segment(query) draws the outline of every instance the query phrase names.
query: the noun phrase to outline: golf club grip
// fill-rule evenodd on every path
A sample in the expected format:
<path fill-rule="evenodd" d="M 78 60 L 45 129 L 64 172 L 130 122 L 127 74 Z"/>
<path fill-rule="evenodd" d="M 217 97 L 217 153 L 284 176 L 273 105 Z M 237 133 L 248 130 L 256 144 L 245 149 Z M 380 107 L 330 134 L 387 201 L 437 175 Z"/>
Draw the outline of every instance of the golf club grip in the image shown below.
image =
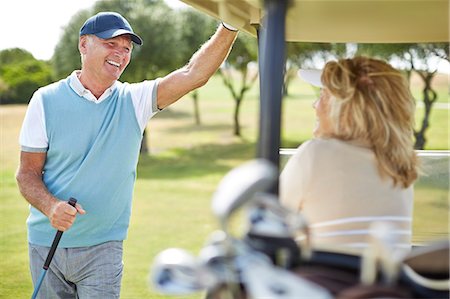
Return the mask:
<path fill-rule="evenodd" d="M 62 236 L 63 232 L 58 230 L 52 244 L 43 267 L 44 270 L 47 270 L 53 257 L 59 242 Z M 77 201 L 75 198 L 70 198 L 68 202 L 71 206 L 75 207 L 75 205 Z"/>

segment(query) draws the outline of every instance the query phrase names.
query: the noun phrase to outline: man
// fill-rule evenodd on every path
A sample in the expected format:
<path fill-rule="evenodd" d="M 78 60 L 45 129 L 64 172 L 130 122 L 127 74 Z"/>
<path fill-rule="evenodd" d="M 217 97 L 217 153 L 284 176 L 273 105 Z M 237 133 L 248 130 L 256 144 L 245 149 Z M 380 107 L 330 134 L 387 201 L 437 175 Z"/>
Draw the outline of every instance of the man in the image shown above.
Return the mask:
<path fill-rule="evenodd" d="M 89 18 L 80 30 L 79 47 L 82 64 L 81 71 L 75 71 L 67 78 L 38 90 L 31 99 L 20 135 L 21 153 L 19 168 L 16 177 L 21 193 L 31 205 L 30 214 L 27 220 L 30 263 L 33 282 L 37 280 L 56 230 L 66 231 L 39 292 L 40 298 L 119 298 L 122 272 L 122 242 L 126 237 L 130 216 L 132 195 L 136 174 L 136 168 L 142 136 L 148 120 L 157 112 L 173 103 L 192 90 L 205 84 L 226 58 L 237 35 L 236 29 L 223 24 L 219 26 L 216 32 L 193 56 L 187 65 L 159 79 L 132 84 L 117 81 L 130 61 L 133 44 L 141 45 L 143 41 L 132 29 L 127 20 L 117 13 L 105 12 Z M 71 197 L 77 198 L 78 202 L 74 208 L 65 202 Z"/>

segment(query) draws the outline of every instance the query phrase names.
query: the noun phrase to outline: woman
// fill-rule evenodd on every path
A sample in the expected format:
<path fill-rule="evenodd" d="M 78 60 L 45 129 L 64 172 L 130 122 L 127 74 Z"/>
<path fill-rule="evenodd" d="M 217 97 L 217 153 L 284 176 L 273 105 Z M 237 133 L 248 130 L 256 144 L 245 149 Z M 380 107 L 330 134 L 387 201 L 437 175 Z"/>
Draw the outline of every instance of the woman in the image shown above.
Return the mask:
<path fill-rule="evenodd" d="M 401 73 L 383 61 L 365 57 L 356 57 L 327 63 L 323 71 L 301 71 L 300 75 L 307 81 L 321 88 L 320 98 L 314 103 L 317 119 L 313 139 L 302 144 L 286 165 L 280 177 L 280 191 L 281 201 L 285 206 L 303 213 L 311 225 L 313 245 L 341 245 L 354 248 L 366 248 L 371 224 L 378 221 L 387 222 L 396 228 L 390 231 L 395 238 L 395 246 L 410 248 L 413 204 L 413 183 L 417 177 L 417 158 L 413 148 L 413 131 L 415 104 L 409 90 L 407 82 Z"/>

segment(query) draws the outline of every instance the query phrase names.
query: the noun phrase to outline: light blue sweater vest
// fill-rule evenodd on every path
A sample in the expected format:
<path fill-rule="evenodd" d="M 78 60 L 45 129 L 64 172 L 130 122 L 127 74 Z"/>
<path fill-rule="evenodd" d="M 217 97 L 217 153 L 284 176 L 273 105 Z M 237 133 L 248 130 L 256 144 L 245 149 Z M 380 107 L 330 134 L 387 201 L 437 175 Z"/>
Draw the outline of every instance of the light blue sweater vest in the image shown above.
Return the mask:
<path fill-rule="evenodd" d="M 45 184 L 50 192 L 60 199 L 67 200 L 71 197 L 76 198 L 86 211 L 85 215 L 78 214 L 72 227 L 63 234 L 59 247 L 65 248 L 90 246 L 113 240 L 122 240 L 126 238 L 129 223 L 133 190 L 136 176 L 136 169 L 142 137 L 142 134 L 137 121 L 130 93 L 126 83 L 117 83 L 117 87 L 107 99 L 98 104 L 86 100 L 73 91 L 69 85 L 69 80 L 65 79 L 39 90 L 42 95 L 46 128 L 49 144 L 43 178 Z M 50 224 L 48 218 L 33 207 L 27 221 L 29 243 L 45 246 L 50 246 L 56 231 Z"/>

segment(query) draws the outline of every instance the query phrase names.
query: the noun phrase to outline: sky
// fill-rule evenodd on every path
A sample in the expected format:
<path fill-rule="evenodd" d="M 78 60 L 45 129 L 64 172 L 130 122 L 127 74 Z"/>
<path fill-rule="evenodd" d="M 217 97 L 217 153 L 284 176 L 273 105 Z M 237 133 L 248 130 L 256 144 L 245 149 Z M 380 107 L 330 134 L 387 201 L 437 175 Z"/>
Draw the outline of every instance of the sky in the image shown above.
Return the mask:
<path fill-rule="evenodd" d="M 92 7 L 96 0 L 7 0 L 0 3 L 0 26 L 1 30 L 0 45 L 0 51 L 9 48 L 21 48 L 26 50 L 33 54 L 36 59 L 49 60 L 52 56 L 55 48 L 63 31 L 63 26 L 67 25 L 72 16 L 80 10 Z M 177 7 L 185 5 L 177 0 L 165 0 L 170 6 Z"/>

